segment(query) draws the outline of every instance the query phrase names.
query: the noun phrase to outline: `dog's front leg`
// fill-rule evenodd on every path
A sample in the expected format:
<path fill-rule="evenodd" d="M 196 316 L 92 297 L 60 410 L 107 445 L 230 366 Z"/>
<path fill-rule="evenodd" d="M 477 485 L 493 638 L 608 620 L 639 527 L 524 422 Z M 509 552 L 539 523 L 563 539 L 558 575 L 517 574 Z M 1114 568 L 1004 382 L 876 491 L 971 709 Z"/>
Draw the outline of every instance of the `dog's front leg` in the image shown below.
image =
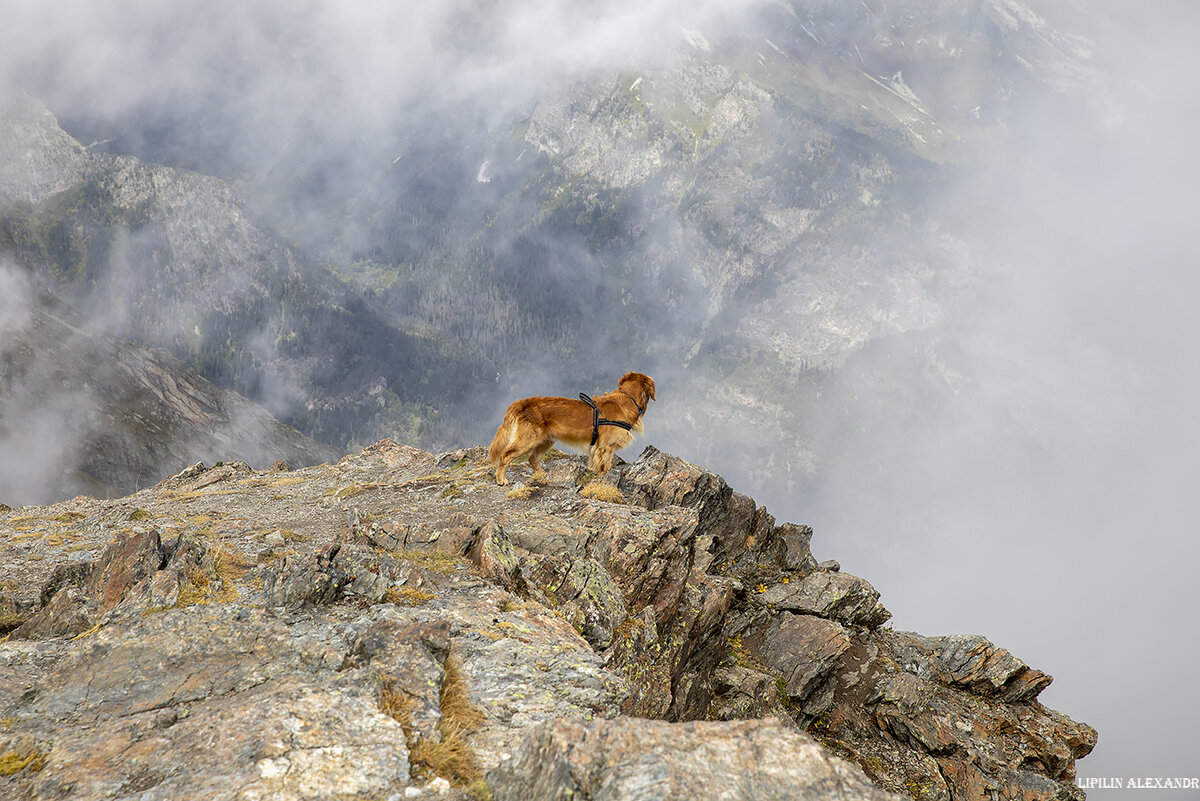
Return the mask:
<path fill-rule="evenodd" d="M 615 447 L 608 443 L 601 442 L 591 449 L 589 457 L 589 469 L 598 476 L 602 476 L 608 473 L 611 468 L 615 452 Z"/>

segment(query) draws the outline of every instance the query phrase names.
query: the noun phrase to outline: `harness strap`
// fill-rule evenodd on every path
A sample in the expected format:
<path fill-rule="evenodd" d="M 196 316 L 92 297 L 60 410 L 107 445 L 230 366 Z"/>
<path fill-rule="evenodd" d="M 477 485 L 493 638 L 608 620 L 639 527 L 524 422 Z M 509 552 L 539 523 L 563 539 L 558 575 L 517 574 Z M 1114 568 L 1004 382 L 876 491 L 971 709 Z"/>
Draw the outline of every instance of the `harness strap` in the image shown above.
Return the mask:
<path fill-rule="evenodd" d="M 626 395 L 633 403 L 638 412 L 639 416 L 644 415 L 646 410 L 638 404 L 636 400 L 633 396 L 623 390 L 619 389 L 617 390 Z"/>
<path fill-rule="evenodd" d="M 593 431 L 590 446 L 594 446 L 598 439 L 599 429 L 600 425 L 609 425 L 619 427 L 628 431 L 632 429 L 632 424 L 621 421 L 611 420 L 600 417 L 598 408 L 593 399 L 588 395 L 584 393 L 580 393 L 579 398 L 593 409 Z"/>

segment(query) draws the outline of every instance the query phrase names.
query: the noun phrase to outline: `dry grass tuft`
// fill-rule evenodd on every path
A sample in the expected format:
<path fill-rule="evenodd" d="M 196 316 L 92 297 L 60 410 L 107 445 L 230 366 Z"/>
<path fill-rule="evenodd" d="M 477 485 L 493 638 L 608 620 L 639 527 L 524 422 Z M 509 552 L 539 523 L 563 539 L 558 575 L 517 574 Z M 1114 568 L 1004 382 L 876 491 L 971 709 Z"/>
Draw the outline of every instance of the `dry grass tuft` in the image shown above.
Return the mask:
<path fill-rule="evenodd" d="M 458 656 L 451 654 L 447 659 L 444 667 L 445 675 L 440 696 L 440 704 L 444 723 L 464 731 L 474 731 L 486 721 L 486 715 L 470 701 L 467 682 Z"/>
<path fill-rule="evenodd" d="M 448 780 L 454 786 L 462 788 L 477 787 L 483 782 L 483 773 L 473 750 L 466 741 L 467 735 L 484 723 L 485 715 L 469 699 L 467 684 L 458 658 L 452 655 L 446 659 L 444 678 L 440 694 L 441 719 L 439 729 L 442 735 L 441 743 L 423 739 L 413 745 L 411 755 L 414 764 Z"/>
<path fill-rule="evenodd" d="M 47 755 L 43 752 L 32 750 L 23 753 L 19 751 L 11 750 L 0 755 L 0 776 L 11 776 L 27 769 L 33 772 L 40 772 L 44 767 Z"/>
<path fill-rule="evenodd" d="M 612 503 L 624 504 L 625 500 L 624 496 L 616 486 L 598 480 L 594 480 L 582 487 L 579 492 L 582 497 L 595 499 Z"/>
<path fill-rule="evenodd" d="M 509 491 L 506 494 L 506 498 L 510 500 L 529 500 L 534 494 L 535 488 L 530 486 L 523 487 L 519 487 Z"/>
<path fill-rule="evenodd" d="M 446 576 L 468 569 L 468 563 L 465 557 L 431 549 L 403 549 L 390 552 L 392 556 L 404 561 L 410 562 L 418 567 L 436 572 Z"/>
<path fill-rule="evenodd" d="M 467 742 L 469 733 L 481 726 L 485 719 L 484 713 L 470 701 L 466 682 L 458 658 L 452 654 L 444 665 L 444 676 L 439 698 L 441 717 L 438 727 L 442 739 L 435 741 L 431 738 L 414 739 L 412 732 L 412 714 L 416 701 L 402 690 L 396 688 L 391 677 L 382 674 L 381 710 L 399 722 L 405 732 L 410 751 L 410 760 L 415 772 L 439 776 L 481 800 L 491 798 L 491 793 L 485 782 L 482 769 L 473 750 Z"/>
<path fill-rule="evenodd" d="M 236 582 L 244 576 L 257 564 L 231 549 L 218 545 L 210 549 L 211 568 L 205 558 L 205 563 L 188 570 L 175 606 L 179 608 L 200 604 L 216 603 L 229 603 L 237 600 L 238 596 Z"/>
<path fill-rule="evenodd" d="M 4 635 L 20 626 L 29 617 L 9 594 L 15 595 L 17 588 L 16 582 L 10 581 L 0 582 L 0 635 Z"/>
<path fill-rule="evenodd" d="M 480 798 L 479 789 L 480 785 L 486 790 L 483 774 L 473 749 L 466 743 L 464 733 L 460 732 L 443 733 L 441 742 L 434 742 L 428 738 L 417 741 L 410 750 L 410 757 L 413 765 L 446 779 L 453 786 L 461 788 L 473 788 L 471 792 Z"/>
<path fill-rule="evenodd" d="M 435 598 L 437 594 L 428 592 L 407 585 L 399 588 L 390 587 L 386 590 L 384 600 L 397 605 L 413 607 L 420 606 Z"/>
<path fill-rule="evenodd" d="M 406 693 L 395 688 L 392 677 L 382 673 L 380 678 L 383 686 L 380 699 L 380 710 L 400 723 L 407 737 L 411 738 L 412 726 L 412 711 L 415 705 L 414 699 Z"/>
<path fill-rule="evenodd" d="M 102 627 L 104 623 L 97 623 L 90 628 L 70 638 L 72 642 L 87 638 L 97 633 Z"/>

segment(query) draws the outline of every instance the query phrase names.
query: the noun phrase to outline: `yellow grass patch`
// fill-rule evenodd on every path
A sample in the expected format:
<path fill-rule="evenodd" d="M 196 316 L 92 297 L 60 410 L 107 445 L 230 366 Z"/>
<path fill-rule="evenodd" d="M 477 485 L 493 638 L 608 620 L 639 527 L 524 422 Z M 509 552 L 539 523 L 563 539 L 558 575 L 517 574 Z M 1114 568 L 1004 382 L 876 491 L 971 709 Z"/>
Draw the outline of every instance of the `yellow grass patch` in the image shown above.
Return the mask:
<path fill-rule="evenodd" d="M 222 546 L 217 546 L 211 549 L 212 565 L 211 571 L 204 566 L 195 567 L 188 571 L 175 605 L 179 608 L 201 604 L 216 603 L 227 603 L 237 600 L 238 596 L 236 581 L 240 579 L 254 567 L 255 563 L 247 559 L 237 552 Z"/>
<path fill-rule="evenodd" d="M 14 749 L 0 754 L 0 776 L 11 776 L 27 769 L 34 772 L 40 772 L 44 767 L 47 755 L 39 751 L 30 750 L 23 753 Z"/>
<path fill-rule="evenodd" d="M 470 701 L 467 684 L 458 658 L 452 653 L 445 662 L 443 682 L 439 694 L 441 718 L 438 724 L 441 742 L 429 738 L 413 739 L 412 712 L 416 701 L 401 689 L 395 688 L 393 677 L 382 675 L 381 710 L 400 723 L 409 742 L 410 760 L 415 773 L 439 776 L 480 799 L 490 799 L 491 795 L 474 751 L 467 742 L 467 736 L 482 725 L 485 719 L 484 713 Z"/>
<path fill-rule="evenodd" d="M 616 503 L 621 504 L 625 503 L 624 496 L 616 486 L 598 480 L 590 482 L 580 489 L 580 495 L 586 498 L 590 498 L 612 503 Z"/>
<path fill-rule="evenodd" d="M 465 557 L 455 555 L 431 549 L 405 549 L 390 552 L 392 556 L 412 563 L 419 567 L 437 572 L 447 576 L 466 569 L 468 565 Z"/>
<path fill-rule="evenodd" d="M 394 604 L 413 607 L 422 605 L 434 598 L 437 594 L 428 592 L 407 585 L 400 588 L 388 588 L 385 593 L 385 601 Z"/>

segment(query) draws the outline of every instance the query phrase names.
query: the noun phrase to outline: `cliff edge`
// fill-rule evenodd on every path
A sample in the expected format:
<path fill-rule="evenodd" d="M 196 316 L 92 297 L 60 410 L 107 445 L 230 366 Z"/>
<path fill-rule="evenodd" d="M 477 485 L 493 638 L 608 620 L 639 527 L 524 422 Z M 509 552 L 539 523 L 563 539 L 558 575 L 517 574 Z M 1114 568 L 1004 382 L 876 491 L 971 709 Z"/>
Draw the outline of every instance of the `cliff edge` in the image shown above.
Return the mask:
<path fill-rule="evenodd" d="M 496 799 L 795 798 L 1037 799 L 1083 798 L 1073 784 L 1074 766 L 1096 743 L 1096 732 L 1037 702 L 1052 678 L 980 636 L 926 637 L 887 628 L 888 613 L 871 584 L 811 555 L 809 527 L 782 523 L 715 474 L 653 448 L 613 469 L 606 483 L 590 481 L 581 458 L 552 453 L 546 482 L 496 487 L 481 447 L 436 456 L 386 439 L 333 465 L 255 472 L 240 461 L 196 466 L 119 501 L 78 498 L 54 505 L 0 510 L 0 794 L 7 798 L 492 798 Z"/>

